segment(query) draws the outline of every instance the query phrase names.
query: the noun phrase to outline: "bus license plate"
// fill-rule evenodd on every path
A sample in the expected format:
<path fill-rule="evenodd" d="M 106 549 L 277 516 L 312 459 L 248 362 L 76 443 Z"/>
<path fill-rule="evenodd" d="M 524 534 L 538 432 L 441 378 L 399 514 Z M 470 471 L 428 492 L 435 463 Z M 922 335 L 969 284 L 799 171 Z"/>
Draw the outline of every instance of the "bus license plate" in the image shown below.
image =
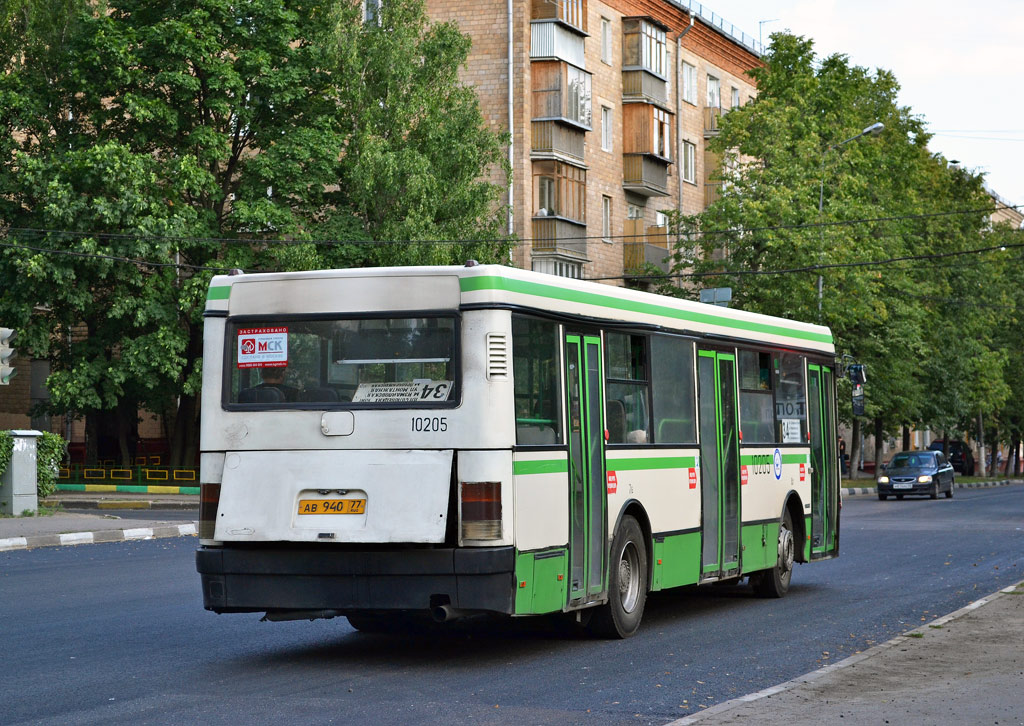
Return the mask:
<path fill-rule="evenodd" d="M 298 514 L 302 515 L 365 514 L 366 499 L 337 499 L 333 500 L 298 500 Z"/>

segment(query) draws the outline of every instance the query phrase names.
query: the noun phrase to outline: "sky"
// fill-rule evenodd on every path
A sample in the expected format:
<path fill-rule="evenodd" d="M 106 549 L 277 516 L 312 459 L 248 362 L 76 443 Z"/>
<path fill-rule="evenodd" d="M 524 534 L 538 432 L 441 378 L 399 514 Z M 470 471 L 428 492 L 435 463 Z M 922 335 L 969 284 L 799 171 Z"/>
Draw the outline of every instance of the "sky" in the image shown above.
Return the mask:
<path fill-rule="evenodd" d="M 927 1 L 915 0 L 703 0 L 703 4 L 753 38 L 761 37 L 767 47 L 772 32 L 788 31 L 814 40 L 816 55 L 846 54 L 855 65 L 891 70 L 901 85 L 899 103 L 927 121 L 927 128 L 934 136 L 928 148 L 972 170 L 984 173 L 988 187 L 1011 205 L 1024 205 L 1024 0 Z"/>

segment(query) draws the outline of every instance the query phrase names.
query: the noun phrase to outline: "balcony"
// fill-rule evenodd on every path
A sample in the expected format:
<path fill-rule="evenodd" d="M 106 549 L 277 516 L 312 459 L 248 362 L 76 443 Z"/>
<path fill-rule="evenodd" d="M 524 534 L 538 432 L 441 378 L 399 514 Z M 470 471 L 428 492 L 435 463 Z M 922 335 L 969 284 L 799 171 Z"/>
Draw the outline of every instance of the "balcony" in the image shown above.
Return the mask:
<path fill-rule="evenodd" d="M 722 109 L 718 107 L 709 107 L 703 108 L 704 116 L 704 138 L 706 139 L 718 135 L 720 122 L 722 115 Z"/>
<path fill-rule="evenodd" d="M 560 124 L 554 121 L 534 121 L 531 125 L 531 158 L 549 158 L 564 159 L 577 163 L 582 163 L 584 158 L 584 131 Z"/>
<path fill-rule="evenodd" d="M 564 23 L 580 32 L 585 34 L 587 30 L 587 0 L 531 0 L 531 20 L 552 20 Z"/>
<path fill-rule="evenodd" d="M 704 186 L 704 208 L 708 207 L 717 201 L 721 198 L 724 186 L 722 182 L 706 182 Z"/>
<path fill-rule="evenodd" d="M 584 37 L 558 22 L 533 22 L 531 26 L 531 37 L 530 56 L 531 60 L 554 59 L 559 59 L 580 67 L 585 67 L 584 54 Z"/>
<path fill-rule="evenodd" d="M 559 61 L 536 61 L 531 64 L 532 117 L 533 121 L 555 120 L 572 125 L 583 130 L 590 130 L 592 122 L 592 75 L 578 67 Z"/>
<path fill-rule="evenodd" d="M 643 69 L 624 70 L 622 75 L 623 83 L 623 102 L 644 101 L 667 106 L 667 85 L 665 80 Z"/>
<path fill-rule="evenodd" d="M 623 242 L 623 269 L 626 274 L 642 272 L 646 265 L 652 265 L 663 272 L 668 273 L 671 267 L 671 262 L 669 258 L 671 251 L 666 226 L 652 226 L 645 229 L 643 219 L 626 220 Z"/>
<path fill-rule="evenodd" d="M 559 217 L 533 217 L 532 222 L 532 253 L 534 257 L 541 256 L 555 256 L 579 262 L 586 261 L 586 239 L 587 229 L 585 224 Z"/>
<path fill-rule="evenodd" d="M 647 197 L 668 195 L 668 167 L 666 162 L 657 158 L 643 154 L 623 154 L 623 187 L 628 191 Z"/>

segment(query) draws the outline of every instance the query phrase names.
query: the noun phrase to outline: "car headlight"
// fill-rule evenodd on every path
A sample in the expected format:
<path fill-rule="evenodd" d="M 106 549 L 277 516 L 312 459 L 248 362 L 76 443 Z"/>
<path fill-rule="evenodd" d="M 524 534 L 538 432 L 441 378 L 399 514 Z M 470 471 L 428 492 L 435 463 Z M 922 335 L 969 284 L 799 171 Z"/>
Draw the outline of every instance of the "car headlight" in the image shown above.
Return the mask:
<path fill-rule="evenodd" d="M 887 476 L 881 476 L 877 478 L 877 483 L 881 484 L 885 484 L 889 483 L 889 477 Z"/>
<path fill-rule="evenodd" d="M 921 483 L 929 483 L 933 480 L 931 475 L 922 475 L 918 477 L 918 482 Z"/>

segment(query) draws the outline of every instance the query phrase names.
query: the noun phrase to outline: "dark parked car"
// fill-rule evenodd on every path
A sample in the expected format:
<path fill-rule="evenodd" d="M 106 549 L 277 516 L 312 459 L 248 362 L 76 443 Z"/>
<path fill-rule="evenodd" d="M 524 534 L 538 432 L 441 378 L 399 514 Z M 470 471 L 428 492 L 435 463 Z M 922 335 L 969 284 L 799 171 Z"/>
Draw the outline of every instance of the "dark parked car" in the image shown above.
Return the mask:
<path fill-rule="evenodd" d="M 926 450 L 902 452 L 894 456 L 877 478 L 877 492 L 880 500 L 886 500 L 889 495 L 895 495 L 897 499 L 903 499 L 905 494 L 928 495 L 935 500 L 941 490 L 947 498 L 952 498 L 954 487 L 954 470 L 941 451 Z"/>
<path fill-rule="evenodd" d="M 969 446 L 965 442 L 957 440 L 949 441 L 948 456 L 950 462 L 956 472 L 966 476 L 973 476 L 975 472 L 975 461 Z M 929 445 L 929 449 L 935 451 L 943 451 L 944 447 L 944 439 L 939 439 L 934 441 Z"/>

